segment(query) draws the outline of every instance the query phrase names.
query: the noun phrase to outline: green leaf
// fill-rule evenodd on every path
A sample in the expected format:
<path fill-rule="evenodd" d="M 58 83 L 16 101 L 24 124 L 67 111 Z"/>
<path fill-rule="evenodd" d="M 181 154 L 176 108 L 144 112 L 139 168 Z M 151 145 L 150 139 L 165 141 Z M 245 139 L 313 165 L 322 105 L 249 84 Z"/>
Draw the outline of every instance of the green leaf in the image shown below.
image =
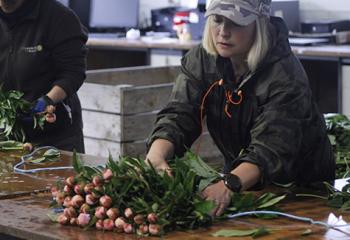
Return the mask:
<path fill-rule="evenodd" d="M 43 162 L 47 159 L 45 157 L 41 157 L 39 158 L 35 158 L 28 161 L 28 162 L 33 163 L 37 163 L 35 164 Z"/>
<path fill-rule="evenodd" d="M 303 236 L 307 236 L 312 234 L 313 233 L 311 229 L 307 229 L 300 235 Z"/>
<path fill-rule="evenodd" d="M 52 148 L 48 149 L 48 150 L 44 152 L 43 156 L 49 158 L 55 158 L 60 156 L 60 151 L 59 151 L 55 149 Z"/>
<path fill-rule="evenodd" d="M 47 215 L 52 222 L 57 223 L 58 222 L 58 218 L 60 214 L 54 213 L 48 213 Z"/>
<path fill-rule="evenodd" d="M 82 162 L 79 156 L 76 151 L 77 150 L 74 150 L 73 155 L 73 162 L 72 162 L 74 170 L 79 174 L 80 172 L 81 174 L 84 169 Z"/>
<path fill-rule="evenodd" d="M 271 232 L 264 227 L 260 227 L 256 232 L 252 234 L 252 238 L 256 238 L 267 235 Z"/>
<path fill-rule="evenodd" d="M 194 207 L 195 211 L 199 212 L 204 215 L 206 214 L 210 215 L 209 214 L 215 207 L 216 206 L 214 201 L 206 200 L 201 200 L 203 201 L 196 202 L 194 203 Z"/>
<path fill-rule="evenodd" d="M 329 200 L 328 199 L 327 205 L 331 207 L 337 208 L 341 208 L 343 204 L 343 198 L 341 196 L 337 195 L 335 196 Z"/>
<path fill-rule="evenodd" d="M 158 211 L 159 205 L 158 203 L 153 203 L 151 207 L 153 212 L 157 213 L 156 212 Z"/>
<path fill-rule="evenodd" d="M 270 207 L 277 204 L 278 203 L 286 197 L 286 195 L 284 195 L 282 196 L 276 197 L 268 200 L 268 201 L 263 203 L 257 207 L 257 209 L 261 209 Z"/>

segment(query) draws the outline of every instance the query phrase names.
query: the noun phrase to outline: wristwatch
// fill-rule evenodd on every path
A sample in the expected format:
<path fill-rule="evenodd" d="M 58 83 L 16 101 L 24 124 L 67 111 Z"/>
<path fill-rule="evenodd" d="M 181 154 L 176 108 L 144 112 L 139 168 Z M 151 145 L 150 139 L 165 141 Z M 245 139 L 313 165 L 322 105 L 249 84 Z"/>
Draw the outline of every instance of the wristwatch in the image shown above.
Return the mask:
<path fill-rule="evenodd" d="M 225 174 L 223 179 L 225 186 L 233 192 L 237 192 L 236 193 L 240 192 L 240 191 L 242 187 L 241 181 L 239 177 L 237 175 L 233 174 Z"/>

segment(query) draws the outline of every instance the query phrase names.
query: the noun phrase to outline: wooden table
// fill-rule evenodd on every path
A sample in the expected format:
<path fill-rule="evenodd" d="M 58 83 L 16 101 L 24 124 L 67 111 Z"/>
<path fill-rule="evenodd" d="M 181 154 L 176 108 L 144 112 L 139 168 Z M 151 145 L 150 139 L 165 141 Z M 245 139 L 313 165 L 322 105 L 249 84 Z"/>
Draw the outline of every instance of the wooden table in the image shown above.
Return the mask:
<path fill-rule="evenodd" d="M 4 199 L 0 200 L 0 210 L 1 214 L 0 223 L 0 238 L 4 236 L 10 236 L 18 238 L 38 240 L 45 239 L 86 240 L 84 239 L 101 240 L 110 239 L 119 240 L 140 239 L 134 235 L 122 234 L 111 232 L 102 232 L 94 229 L 86 230 L 77 227 L 65 226 L 61 226 L 50 221 L 47 215 L 50 211 L 48 207 L 50 202 L 50 194 L 46 193 L 32 193 L 30 192 L 45 190 L 52 180 L 55 179 L 55 173 L 51 173 L 50 177 L 46 179 L 42 179 L 38 182 L 36 178 L 27 177 L 25 184 L 28 188 L 23 190 L 22 184 L 10 183 L 14 184 L 12 193 L 1 182 L 0 187 Z M 222 229 L 245 229 L 256 228 L 260 226 L 264 226 L 269 229 L 273 229 L 272 233 L 260 239 L 294 239 L 334 239 L 341 240 L 350 239 L 350 235 L 345 234 L 334 230 L 328 230 L 321 227 L 281 217 L 273 220 L 265 220 L 248 217 L 243 217 L 238 219 L 216 222 L 209 228 L 203 228 L 192 231 L 168 233 L 164 238 L 167 239 L 177 239 L 202 240 L 217 239 L 210 234 Z M 331 212 L 338 216 L 342 214 L 345 221 L 350 221 L 350 214 L 340 212 L 325 205 L 325 201 L 317 199 L 298 199 L 290 197 L 279 206 L 283 212 L 305 217 L 309 217 L 321 221 L 327 221 Z M 99 164 L 101 159 L 83 155 L 82 159 L 90 165 Z M 1 159 L 5 156 L 9 159 L 14 159 L 18 158 L 18 154 L 6 154 L 0 153 Z M 70 163 L 71 159 L 71 154 L 67 153 L 63 153 L 63 162 Z M 63 177 L 71 174 L 71 172 L 64 171 L 56 174 L 56 177 Z M 307 236 L 302 236 L 302 233 L 309 229 L 313 232 Z M 271 190 L 282 193 L 286 190 L 281 189 L 271 188 Z M 20 188 L 21 196 L 18 196 L 16 188 Z M 228 239 L 252 239 L 251 238 L 230 238 Z M 342 228 L 350 233 L 350 227 L 347 229 Z M 22 176 L 16 175 L 21 180 Z"/>
<path fill-rule="evenodd" d="M 26 153 L 22 152 L 0 152 L 0 199 L 17 197 L 18 196 L 26 195 L 39 192 L 48 191 L 52 185 L 54 185 L 57 181 L 74 174 L 74 170 L 60 170 L 40 172 L 33 174 L 21 174 L 13 172 L 13 166 L 20 161 L 20 157 Z M 72 164 L 72 153 L 68 152 L 62 152 L 61 157 L 61 161 L 47 164 L 44 166 L 48 167 L 71 166 Z M 87 155 L 80 155 L 83 162 L 88 165 L 95 165 L 103 164 L 107 160 Z M 23 166 L 27 169 L 32 169 L 39 166 L 29 165 L 28 164 Z"/>

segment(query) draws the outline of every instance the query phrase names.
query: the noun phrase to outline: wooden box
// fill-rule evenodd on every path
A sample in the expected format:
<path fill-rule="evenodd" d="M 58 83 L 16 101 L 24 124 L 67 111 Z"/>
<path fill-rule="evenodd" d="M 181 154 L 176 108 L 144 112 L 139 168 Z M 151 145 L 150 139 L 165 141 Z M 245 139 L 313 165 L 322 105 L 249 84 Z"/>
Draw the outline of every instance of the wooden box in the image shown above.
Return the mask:
<path fill-rule="evenodd" d="M 175 78 L 179 72 L 180 66 L 154 67 L 144 66 L 142 67 L 120 68 L 115 69 L 93 70 L 87 72 L 87 79 L 81 88 L 78 93 L 81 101 L 83 111 L 84 131 L 84 136 L 86 153 L 98 156 L 108 156 L 109 152 L 115 157 L 121 155 L 126 155 L 144 157 L 146 152 L 146 141 L 151 131 L 158 111 L 166 105 L 169 99 Z M 208 133 L 204 133 L 201 142 L 200 155 L 205 158 L 209 158 L 218 157 L 220 154 Z"/>

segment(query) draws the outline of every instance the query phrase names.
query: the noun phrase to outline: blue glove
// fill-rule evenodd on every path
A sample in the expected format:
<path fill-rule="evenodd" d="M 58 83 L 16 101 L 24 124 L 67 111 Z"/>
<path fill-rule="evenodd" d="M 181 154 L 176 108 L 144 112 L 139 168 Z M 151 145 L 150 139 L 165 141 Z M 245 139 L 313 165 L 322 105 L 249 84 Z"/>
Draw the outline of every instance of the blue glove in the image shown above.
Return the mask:
<path fill-rule="evenodd" d="M 32 107 L 32 112 L 33 114 L 40 113 L 45 111 L 47 106 L 52 105 L 54 105 L 54 103 L 47 95 L 43 95 L 45 96 L 40 97 L 36 102 L 33 108 Z"/>

